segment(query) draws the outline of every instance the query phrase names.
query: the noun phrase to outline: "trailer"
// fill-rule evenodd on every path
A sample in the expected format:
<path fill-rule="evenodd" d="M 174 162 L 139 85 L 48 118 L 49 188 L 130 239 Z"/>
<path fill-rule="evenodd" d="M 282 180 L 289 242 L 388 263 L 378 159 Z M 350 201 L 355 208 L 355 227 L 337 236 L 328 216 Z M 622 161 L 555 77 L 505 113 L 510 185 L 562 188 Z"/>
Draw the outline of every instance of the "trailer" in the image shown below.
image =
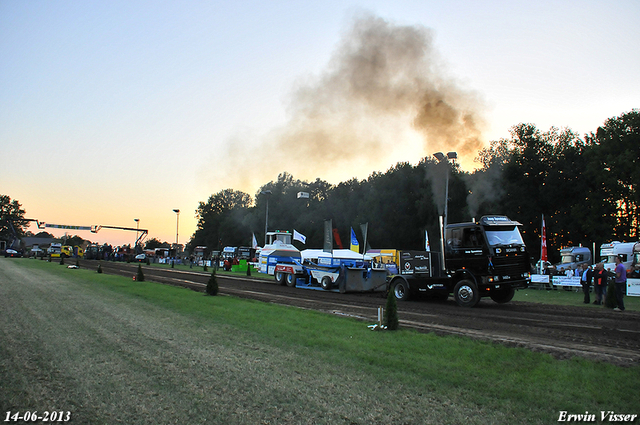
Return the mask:
<path fill-rule="evenodd" d="M 332 250 L 331 252 L 315 249 L 300 251 L 291 244 L 292 233 L 285 231 L 267 232 L 267 243 L 260 251 L 258 272 L 273 275 L 278 284 L 293 287 L 339 291 L 340 293 L 353 292 L 386 291 L 387 270 L 383 268 L 372 268 L 372 258 L 349 250 Z"/>
<path fill-rule="evenodd" d="M 444 230 L 444 252 L 420 251 L 402 251 L 398 266 L 399 274 L 391 277 L 389 287 L 397 299 L 403 301 L 420 294 L 428 295 L 435 298 L 446 299 L 452 293 L 457 304 L 464 307 L 473 307 L 484 297 L 489 297 L 497 303 L 506 303 L 512 299 L 516 289 L 528 287 L 530 281 L 529 266 L 529 255 L 520 232 L 521 224 L 504 216 L 484 216 L 477 222 L 450 224 Z"/>

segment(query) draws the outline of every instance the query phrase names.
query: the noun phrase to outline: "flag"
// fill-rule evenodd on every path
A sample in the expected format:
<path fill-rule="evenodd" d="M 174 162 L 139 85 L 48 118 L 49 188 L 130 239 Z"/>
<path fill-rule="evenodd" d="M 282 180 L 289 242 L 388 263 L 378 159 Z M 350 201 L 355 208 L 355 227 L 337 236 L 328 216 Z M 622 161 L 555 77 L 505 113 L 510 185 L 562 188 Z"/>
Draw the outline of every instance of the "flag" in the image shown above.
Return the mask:
<path fill-rule="evenodd" d="M 295 240 L 299 241 L 304 244 L 306 244 L 306 236 L 298 232 L 294 229 L 293 234 L 293 240 Z"/>
<path fill-rule="evenodd" d="M 541 261 L 544 262 L 548 261 L 547 249 L 546 232 L 546 227 L 544 217 L 544 215 L 542 215 L 542 221 L 541 242 Z"/>
<path fill-rule="evenodd" d="M 428 234 L 427 230 L 425 230 L 425 251 L 430 251 L 430 246 Z"/>
<path fill-rule="evenodd" d="M 254 233 L 253 235 L 252 233 L 252 240 L 251 247 L 254 249 L 256 249 L 258 246 L 257 240 Z"/>
<path fill-rule="evenodd" d="M 351 233 L 350 250 L 359 253 L 359 242 L 353 229 L 352 227 L 351 229 Z"/>
<path fill-rule="evenodd" d="M 332 224 L 332 220 L 325 220 L 324 223 L 324 232 L 323 251 L 332 253 L 333 245 Z"/>
<path fill-rule="evenodd" d="M 333 236 L 336 243 L 338 247 L 338 249 L 343 249 L 343 246 L 341 242 L 341 239 L 338 232 L 337 228 L 333 228 Z"/>

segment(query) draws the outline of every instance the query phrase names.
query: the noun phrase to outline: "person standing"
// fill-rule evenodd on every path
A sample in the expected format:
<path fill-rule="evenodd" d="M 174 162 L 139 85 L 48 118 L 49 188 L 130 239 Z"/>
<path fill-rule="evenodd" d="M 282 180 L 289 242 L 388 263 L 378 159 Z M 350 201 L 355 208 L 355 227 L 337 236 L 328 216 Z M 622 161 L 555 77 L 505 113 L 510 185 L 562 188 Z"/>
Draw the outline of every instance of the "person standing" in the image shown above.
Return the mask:
<path fill-rule="evenodd" d="M 581 283 L 583 288 L 584 298 L 584 303 L 589 305 L 590 301 L 590 289 L 593 276 L 591 268 L 587 263 L 584 263 L 582 267 L 581 279 Z"/>
<path fill-rule="evenodd" d="M 594 290 L 596 298 L 594 302 L 595 305 L 603 305 L 605 301 L 607 284 L 607 273 L 604 269 L 603 263 L 597 263 L 593 275 Z"/>
<path fill-rule="evenodd" d="M 620 257 L 616 255 L 615 260 L 616 265 L 615 270 L 615 294 L 617 303 L 617 307 L 613 311 L 625 311 L 623 296 L 624 297 L 626 290 L 626 285 L 627 279 L 625 266 L 623 265 Z"/>

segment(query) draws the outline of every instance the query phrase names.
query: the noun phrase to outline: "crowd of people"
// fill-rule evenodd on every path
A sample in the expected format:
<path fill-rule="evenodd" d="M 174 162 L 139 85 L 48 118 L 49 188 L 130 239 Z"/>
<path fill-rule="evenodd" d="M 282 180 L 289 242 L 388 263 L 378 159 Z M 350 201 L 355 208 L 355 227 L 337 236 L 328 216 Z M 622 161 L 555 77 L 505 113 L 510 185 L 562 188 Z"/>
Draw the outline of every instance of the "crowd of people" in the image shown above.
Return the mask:
<path fill-rule="evenodd" d="M 628 271 L 625 267 L 620 256 L 615 256 L 615 267 L 613 271 L 606 270 L 603 262 L 592 265 L 585 263 L 581 264 L 574 269 L 569 268 L 565 269 L 561 267 L 558 269 L 552 266 L 547 267 L 543 270 L 543 274 L 551 276 L 556 276 L 579 277 L 584 295 L 584 303 L 587 304 L 591 302 L 591 287 L 596 298 L 592 304 L 599 305 L 605 305 L 607 298 L 607 289 L 611 280 L 615 290 L 609 296 L 614 298 L 610 304 L 615 305 L 614 311 L 624 311 L 624 297 L 626 293 L 627 278 L 640 278 L 640 264 L 634 266 Z"/>

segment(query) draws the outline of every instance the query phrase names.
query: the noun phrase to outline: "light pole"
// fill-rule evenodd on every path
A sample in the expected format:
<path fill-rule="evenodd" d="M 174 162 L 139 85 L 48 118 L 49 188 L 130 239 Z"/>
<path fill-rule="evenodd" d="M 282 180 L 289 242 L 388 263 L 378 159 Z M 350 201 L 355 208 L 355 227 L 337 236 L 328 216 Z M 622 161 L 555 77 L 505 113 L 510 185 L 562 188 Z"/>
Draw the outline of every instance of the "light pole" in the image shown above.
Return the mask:
<path fill-rule="evenodd" d="M 173 209 L 173 212 L 176 213 L 177 220 L 176 227 L 176 248 L 176 255 L 177 257 L 178 243 L 178 238 L 179 220 L 179 216 L 180 210 L 178 209 Z"/>
<path fill-rule="evenodd" d="M 265 246 L 267 245 L 267 241 L 268 223 L 268 219 L 269 201 L 269 197 L 272 193 L 272 191 L 270 190 L 265 190 L 260 192 L 261 194 L 266 195 L 266 207 L 265 228 Z"/>
<path fill-rule="evenodd" d="M 139 220 L 140 219 L 136 218 L 134 220 L 136 223 L 136 238 L 134 246 L 135 251 L 137 252 L 138 233 L 139 227 Z"/>

